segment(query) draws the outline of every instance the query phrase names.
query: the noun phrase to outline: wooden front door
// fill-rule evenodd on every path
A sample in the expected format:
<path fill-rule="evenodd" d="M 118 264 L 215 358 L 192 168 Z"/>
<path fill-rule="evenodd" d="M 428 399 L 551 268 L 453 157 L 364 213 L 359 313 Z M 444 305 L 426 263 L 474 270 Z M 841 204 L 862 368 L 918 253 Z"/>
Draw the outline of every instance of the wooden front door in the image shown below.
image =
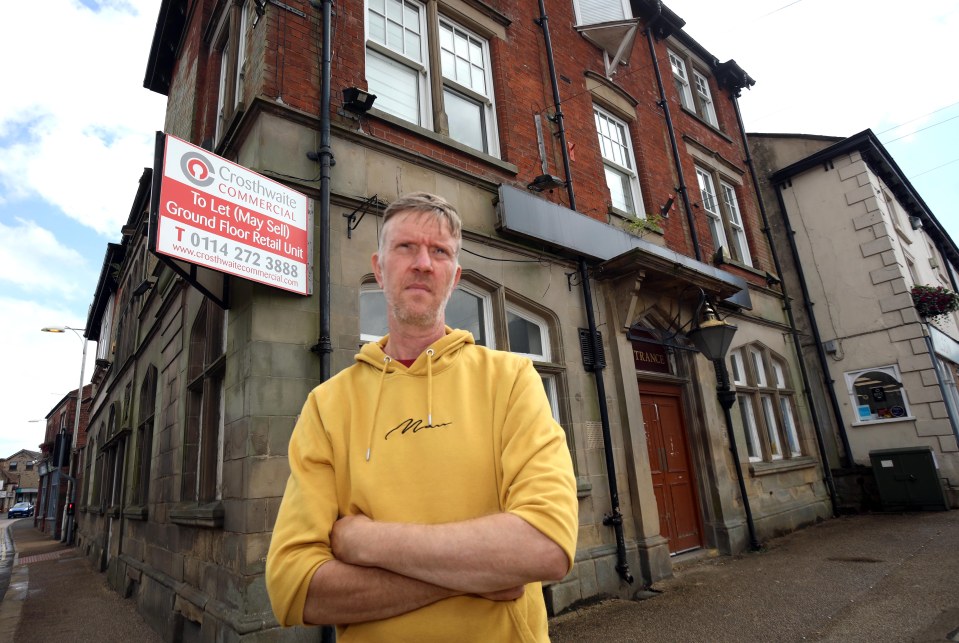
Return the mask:
<path fill-rule="evenodd" d="M 668 539 L 670 552 L 674 554 L 703 546 L 700 514 L 696 497 L 695 478 L 690 457 L 682 409 L 681 391 L 678 386 L 640 382 L 639 387 L 653 487 L 658 506 L 661 535 Z"/>

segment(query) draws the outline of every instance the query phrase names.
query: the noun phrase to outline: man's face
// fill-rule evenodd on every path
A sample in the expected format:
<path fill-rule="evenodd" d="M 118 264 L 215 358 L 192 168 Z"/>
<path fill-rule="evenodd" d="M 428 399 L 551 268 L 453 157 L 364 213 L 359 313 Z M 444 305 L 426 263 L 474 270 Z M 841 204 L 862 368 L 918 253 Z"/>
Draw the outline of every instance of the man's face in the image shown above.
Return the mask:
<path fill-rule="evenodd" d="M 384 289 L 391 332 L 396 332 L 398 325 L 414 328 L 426 328 L 441 325 L 445 318 L 445 306 L 462 273 L 456 257 L 457 241 L 450 233 L 447 224 L 431 215 L 417 212 L 402 212 L 390 218 L 381 251 L 373 256 L 373 268 L 378 284 Z"/>

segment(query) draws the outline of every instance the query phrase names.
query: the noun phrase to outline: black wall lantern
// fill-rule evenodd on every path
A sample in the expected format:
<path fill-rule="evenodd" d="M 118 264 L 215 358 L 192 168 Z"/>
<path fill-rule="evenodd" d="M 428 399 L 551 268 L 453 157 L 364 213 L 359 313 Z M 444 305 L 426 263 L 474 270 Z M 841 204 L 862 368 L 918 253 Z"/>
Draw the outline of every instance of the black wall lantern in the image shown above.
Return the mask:
<path fill-rule="evenodd" d="M 712 306 L 708 302 L 704 304 L 703 319 L 694 330 L 689 332 L 688 337 L 705 357 L 710 360 L 724 360 L 730 346 L 737 327 L 719 318 Z"/>

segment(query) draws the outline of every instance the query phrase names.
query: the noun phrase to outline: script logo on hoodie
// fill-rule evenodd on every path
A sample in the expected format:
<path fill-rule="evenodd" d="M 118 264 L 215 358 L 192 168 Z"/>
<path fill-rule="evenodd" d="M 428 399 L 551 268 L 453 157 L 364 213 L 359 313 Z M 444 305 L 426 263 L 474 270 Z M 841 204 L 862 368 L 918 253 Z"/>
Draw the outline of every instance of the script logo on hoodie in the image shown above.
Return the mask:
<path fill-rule="evenodd" d="M 387 440 L 394 432 L 399 431 L 399 435 L 404 435 L 408 433 L 414 434 L 422 430 L 439 428 L 449 426 L 452 422 L 433 424 L 426 423 L 421 419 L 408 418 L 402 421 L 395 427 L 387 432 L 384 439 Z"/>

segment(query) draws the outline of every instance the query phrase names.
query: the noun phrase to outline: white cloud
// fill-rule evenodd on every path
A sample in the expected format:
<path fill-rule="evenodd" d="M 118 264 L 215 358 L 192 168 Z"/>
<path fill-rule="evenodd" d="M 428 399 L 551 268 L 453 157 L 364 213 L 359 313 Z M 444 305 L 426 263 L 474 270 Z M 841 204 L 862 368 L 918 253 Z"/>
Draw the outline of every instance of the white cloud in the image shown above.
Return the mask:
<path fill-rule="evenodd" d="M 154 131 L 162 129 L 166 98 L 141 87 L 143 78 L 159 2 L 147 0 L 131 2 L 101 2 L 97 12 L 70 0 L 52 0 L 42 3 L 18 2 L 4 8 L 5 37 L 0 38 L 0 59 L 30 63 L 0 65 L 0 86 L 15 89 L 5 92 L 0 107 L 0 204 L 35 194 L 74 219 L 104 235 L 113 237 L 125 222 L 142 168 L 152 164 Z M 31 27 L 42 23 L 42 29 Z"/>
<path fill-rule="evenodd" d="M 47 326 L 64 325 L 81 328 L 85 322 L 65 308 L 44 306 L 33 302 L 0 296 L 0 334 L 4 339 L 4 355 L 6 368 L 0 369 L 0 390 L 4 390 L 4 401 L 0 409 L 0 457 L 5 457 L 22 448 L 37 450 L 44 437 L 44 422 L 31 423 L 30 420 L 42 420 L 66 393 L 78 388 L 83 342 L 72 332 L 61 334 L 42 333 L 40 329 Z M 89 382 L 97 345 L 91 342 L 88 347 L 84 379 Z"/>
<path fill-rule="evenodd" d="M 50 231 L 41 227 L 32 221 L 17 219 L 16 225 L 8 226 L 0 222 L 0 281 L 7 281 L 26 289 L 57 294 L 70 298 L 88 298 L 92 293 L 79 291 L 77 273 L 91 269 L 87 261 L 75 250 L 62 245 Z"/>

